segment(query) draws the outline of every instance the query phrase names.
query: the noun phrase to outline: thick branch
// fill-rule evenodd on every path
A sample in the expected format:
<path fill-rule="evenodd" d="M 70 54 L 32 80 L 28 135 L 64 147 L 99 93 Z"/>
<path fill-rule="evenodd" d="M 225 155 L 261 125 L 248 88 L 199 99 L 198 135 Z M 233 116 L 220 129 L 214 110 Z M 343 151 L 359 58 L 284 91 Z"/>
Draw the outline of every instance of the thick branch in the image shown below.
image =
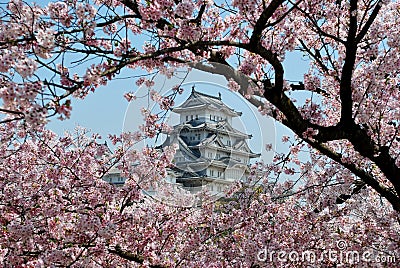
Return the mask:
<path fill-rule="evenodd" d="M 335 152 L 331 150 L 326 146 L 317 142 L 315 142 L 308 140 L 304 140 L 325 155 L 337 162 L 348 169 L 357 176 L 364 182 L 378 192 L 380 195 L 388 200 L 396 211 L 400 212 L 400 198 L 394 193 L 389 189 L 377 181 L 373 176 L 365 171 L 359 168 L 356 164 L 352 163 L 343 162 L 341 154 Z"/>
<path fill-rule="evenodd" d="M 361 41 L 368 31 L 371 26 L 373 22 L 377 16 L 382 6 L 382 1 L 378 0 L 376 4 L 368 20 L 363 27 L 359 33 L 356 38 L 356 42 L 358 43 L 361 42 Z"/>
<path fill-rule="evenodd" d="M 346 50 L 346 56 L 342 71 L 340 87 L 341 111 L 341 121 L 344 125 L 352 123 L 352 104 L 353 106 L 352 97 L 352 77 L 355 63 L 357 47 L 356 39 L 357 27 L 357 0 L 351 0 L 350 3 L 350 11 L 349 9 L 350 22 L 347 39 L 345 44 Z"/>
<path fill-rule="evenodd" d="M 201 23 L 202 17 L 205 11 L 206 7 L 206 6 L 204 3 L 200 8 L 199 12 L 196 18 L 195 18 L 191 20 L 190 21 L 197 24 L 199 26 Z"/>
<path fill-rule="evenodd" d="M 139 7 L 137 1 L 135 0 L 121 0 L 123 1 L 119 1 L 122 3 L 132 11 L 139 16 L 140 19 L 141 17 L 141 15 L 139 11 Z"/>
<path fill-rule="evenodd" d="M 256 23 L 254 27 L 252 35 L 250 39 L 250 44 L 258 44 L 261 38 L 262 32 L 266 27 L 268 21 L 276 10 L 284 1 L 282 0 L 273 0 L 266 9 L 265 8 Z"/>
<path fill-rule="evenodd" d="M 380 147 L 376 145 L 368 134 L 366 129 L 364 129 L 360 126 L 352 123 L 351 127 L 346 130 L 346 136 L 348 140 L 352 143 L 356 151 L 357 151 L 363 156 L 375 162 L 389 181 L 393 184 L 397 194 L 400 197 L 400 180 L 399 181 L 400 168 L 395 164 L 395 159 L 390 156 L 389 152 L 389 148 L 385 146 Z M 400 204 L 400 198 L 399 199 Z"/>
<path fill-rule="evenodd" d="M 126 55 L 125 60 L 120 62 L 118 65 L 113 67 L 102 73 L 102 76 L 106 76 L 114 73 L 120 71 L 124 67 L 128 65 L 142 60 L 149 59 L 155 59 L 161 56 L 168 55 L 173 52 L 175 52 L 187 50 L 204 49 L 204 47 L 221 46 L 232 46 L 245 49 L 246 45 L 241 43 L 230 41 L 223 40 L 221 41 L 201 41 L 194 43 L 190 43 L 184 44 L 180 46 L 167 48 L 158 50 L 152 53 L 137 55 L 139 56 L 132 56 Z"/>

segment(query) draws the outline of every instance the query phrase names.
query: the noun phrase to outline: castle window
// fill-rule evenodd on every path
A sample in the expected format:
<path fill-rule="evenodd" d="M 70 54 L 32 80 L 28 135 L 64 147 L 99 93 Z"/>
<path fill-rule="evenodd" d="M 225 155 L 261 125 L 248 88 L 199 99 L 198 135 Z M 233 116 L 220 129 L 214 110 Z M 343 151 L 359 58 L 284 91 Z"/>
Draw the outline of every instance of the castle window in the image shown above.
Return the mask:
<path fill-rule="evenodd" d="M 193 120 L 193 115 L 191 115 L 191 120 Z"/>
<path fill-rule="evenodd" d="M 196 115 L 196 120 L 198 120 L 198 115 Z"/>
<path fill-rule="evenodd" d="M 210 113 L 210 121 L 212 119 L 212 115 Z"/>
<path fill-rule="evenodd" d="M 186 116 L 186 121 L 188 121 L 188 116 Z"/>

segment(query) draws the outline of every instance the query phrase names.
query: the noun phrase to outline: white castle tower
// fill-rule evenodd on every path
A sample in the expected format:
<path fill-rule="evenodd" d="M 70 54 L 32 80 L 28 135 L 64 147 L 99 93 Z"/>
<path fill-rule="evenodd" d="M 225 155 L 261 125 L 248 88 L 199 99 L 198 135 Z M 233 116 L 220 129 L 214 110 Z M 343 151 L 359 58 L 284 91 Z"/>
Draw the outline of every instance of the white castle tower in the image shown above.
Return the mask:
<path fill-rule="evenodd" d="M 232 127 L 232 118 L 241 116 L 241 112 L 238 112 L 230 108 L 222 102 L 220 92 L 218 97 L 213 96 L 198 92 L 193 87 L 190 95 L 182 105 L 171 110 L 180 115 L 180 124 L 173 126 L 173 131 L 169 133 L 164 143 L 160 146 L 161 148 L 172 144 L 178 144 L 178 149 L 174 158 L 174 162 L 175 166 L 172 170 L 174 181 L 185 189 L 195 193 L 206 185 L 211 192 L 221 192 L 228 185 L 235 181 L 240 180 L 245 181 L 249 173 L 249 159 L 261 156 L 250 150 L 247 141 L 253 136 L 242 132 Z"/>

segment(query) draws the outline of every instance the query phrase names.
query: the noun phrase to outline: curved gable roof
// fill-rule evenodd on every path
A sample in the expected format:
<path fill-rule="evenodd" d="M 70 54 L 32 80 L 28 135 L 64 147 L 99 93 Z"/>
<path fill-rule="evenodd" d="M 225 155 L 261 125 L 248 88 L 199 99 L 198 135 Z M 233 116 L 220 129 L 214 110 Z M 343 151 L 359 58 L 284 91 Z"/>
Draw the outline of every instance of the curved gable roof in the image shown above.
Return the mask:
<path fill-rule="evenodd" d="M 180 106 L 172 109 L 174 112 L 179 113 L 186 110 L 191 109 L 198 109 L 207 107 L 214 110 L 220 110 L 224 111 L 230 115 L 235 117 L 241 115 L 241 113 L 236 111 L 228 106 L 222 102 L 220 92 L 218 97 L 210 95 L 196 91 L 193 86 L 191 94 Z"/>

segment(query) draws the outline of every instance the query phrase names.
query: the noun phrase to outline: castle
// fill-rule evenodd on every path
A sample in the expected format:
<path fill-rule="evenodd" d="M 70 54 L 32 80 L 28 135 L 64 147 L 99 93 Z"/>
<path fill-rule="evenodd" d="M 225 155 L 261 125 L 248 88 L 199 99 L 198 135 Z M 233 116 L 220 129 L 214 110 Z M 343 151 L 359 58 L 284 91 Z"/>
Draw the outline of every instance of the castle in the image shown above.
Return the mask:
<path fill-rule="evenodd" d="M 239 117 L 243 114 L 232 109 L 222 102 L 221 94 L 213 96 L 199 92 L 193 87 L 190 96 L 179 106 L 171 110 L 180 116 L 179 124 L 175 125 L 162 145 L 155 147 L 160 150 L 165 147 L 176 143 L 178 148 L 173 160 L 174 167 L 170 168 L 167 180 L 175 186 L 196 193 L 208 186 L 209 193 L 220 195 L 228 185 L 236 181 L 241 181 L 245 182 L 250 172 L 249 167 L 250 159 L 259 157 L 260 154 L 253 153 L 246 142 L 253 136 L 242 132 L 232 127 L 232 118 Z M 121 177 L 119 169 L 113 168 L 102 178 L 106 181 L 117 186 L 125 184 L 125 178 Z M 145 191 L 152 196 L 158 193 L 150 188 Z"/>
<path fill-rule="evenodd" d="M 171 170 L 170 174 L 173 179 L 172 181 L 193 193 L 197 192 L 206 185 L 211 193 L 221 193 L 225 187 L 233 182 L 238 180 L 245 181 L 249 174 L 249 165 L 250 159 L 259 157 L 261 155 L 252 152 L 246 141 L 253 136 L 235 129 L 232 125 L 232 118 L 239 117 L 243 114 L 230 108 L 222 102 L 221 94 L 219 93 L 218 97 L 205 94 L 197 91 L 193 86 L 190 96 L 179 106 L 172 109 L 172 112 L 179 114 L 180 118 L 179 124 L 173 127 L 173 131 L 169 133 L 164 143 L 159 147 L 160 149 L 171 144 L 177 144 L 178 148 L 173 161 L 175 166 Z"/>

